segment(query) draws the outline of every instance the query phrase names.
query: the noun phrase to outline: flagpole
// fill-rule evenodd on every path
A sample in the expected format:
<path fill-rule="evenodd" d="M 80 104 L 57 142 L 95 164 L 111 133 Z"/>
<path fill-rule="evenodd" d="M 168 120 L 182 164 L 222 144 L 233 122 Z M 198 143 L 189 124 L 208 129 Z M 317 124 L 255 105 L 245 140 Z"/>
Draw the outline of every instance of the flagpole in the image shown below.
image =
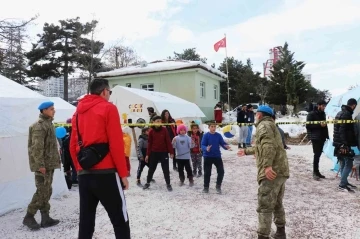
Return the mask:
<path fill-rule="evenodd" d="M 226 34 L 224 34 L 226 41 L 225 49 L 226 59 L 226 63 L 227 79 L 227 96 L 228 96 L 227 98 L 229 110 L 230 112 L 230 94 L 229 79 L 228 61 L 227 50 L 227 43 Z"/>

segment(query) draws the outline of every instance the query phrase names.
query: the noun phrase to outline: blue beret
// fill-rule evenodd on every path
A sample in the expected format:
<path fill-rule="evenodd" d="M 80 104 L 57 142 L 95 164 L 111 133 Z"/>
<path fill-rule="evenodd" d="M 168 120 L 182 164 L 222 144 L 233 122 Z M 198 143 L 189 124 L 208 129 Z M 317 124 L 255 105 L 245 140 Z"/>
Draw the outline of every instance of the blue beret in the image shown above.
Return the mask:
<path fill-rule="evenodd" d="M 54 103 L 50 101 L 46 101 L 48 102 L 44 102 L 39 105 L 38 109 L 41 110 L 46 109 L 54 105 Z"/>
<path fill-rule="evenodd" d="M 274 112 L 272 108 L 266 105 L 263 105 L 259 107 L 257 111 L 258 112 L 260 112 L 268 114 L 271 116 L 275 113 Z"/>

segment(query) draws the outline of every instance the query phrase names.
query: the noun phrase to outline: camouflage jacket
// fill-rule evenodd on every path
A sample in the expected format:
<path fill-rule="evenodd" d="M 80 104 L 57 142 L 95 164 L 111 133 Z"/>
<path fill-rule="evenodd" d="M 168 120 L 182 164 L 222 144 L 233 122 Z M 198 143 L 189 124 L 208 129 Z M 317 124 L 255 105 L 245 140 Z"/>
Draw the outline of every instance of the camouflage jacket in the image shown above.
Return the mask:
<path fill-rule="evenodd" d="M 55 129 L 52 123 L 52 119 L 42 114 L 40 114 L 38 121 L 33 124 L 29 127 L 28 150 L 29 161 L 30 169 L 33 173 L 39 170 L 39 168 L 45 168 L 49 170 L 60 168 L 60 157 L 57 140 L 55 133 Z"/>
<path fill-rule="evenodd" d="M 256 163 L 258 170 L 258 174 L 257 179 L 258 183 L 265 178 L 265 168 L 272 166 L 272 169 L 277 173 L 277 177 L 289 177 L 289 167 L 288 162 L 287 155 L 282 142 L 281 136 L 272 118 L 264 116 L 260 121 L 255 124 L 256 128 L 256 136 L 255 147 L 248 148 L 244 151 L 248 155 L 255 154 L 256 159 Z"/>

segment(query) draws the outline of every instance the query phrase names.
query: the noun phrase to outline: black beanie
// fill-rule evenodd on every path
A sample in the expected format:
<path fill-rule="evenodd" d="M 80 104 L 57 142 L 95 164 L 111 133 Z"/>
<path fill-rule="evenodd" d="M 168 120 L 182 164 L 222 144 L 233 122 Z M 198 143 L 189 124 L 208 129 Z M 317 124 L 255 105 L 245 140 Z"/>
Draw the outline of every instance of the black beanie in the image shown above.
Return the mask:
<path fill-rule="evenodd" d="M 348 106 L 357 105 L 357 103 L 356 99 L 352 98 L 350 98 L 347 102 L 347 104 Z"/>

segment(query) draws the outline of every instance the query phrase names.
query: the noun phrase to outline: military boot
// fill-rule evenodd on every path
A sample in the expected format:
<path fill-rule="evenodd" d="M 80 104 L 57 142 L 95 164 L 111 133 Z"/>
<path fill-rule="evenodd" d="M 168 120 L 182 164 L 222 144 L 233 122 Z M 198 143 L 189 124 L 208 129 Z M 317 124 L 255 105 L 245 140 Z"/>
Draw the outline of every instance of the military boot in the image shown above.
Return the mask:
<path fill-rule="evenodd" d="M 40 229 L 40 225 L 37 222 L 34 217 L 34 215 L 27 213 L 25 217 L 24 216 L 23 225 L 24 225 L 28 227 L 29 229 L 34 230 L 38 230 Z"/>
<path fill-rule="evenodd" d="M 41 213 L 41 227 L 45 228 L 48 227 L 54 226 L 58 224 L 59 224 L 59 220 L 55 219 L 52 219 L 49 215 L 49 213 Z"/>
<path fill-rule="evenodd" d="M 286 239 L 285 227 L 277 227 L 277 230 L 275 234 L 274 235 L 274 239 Z"/>

